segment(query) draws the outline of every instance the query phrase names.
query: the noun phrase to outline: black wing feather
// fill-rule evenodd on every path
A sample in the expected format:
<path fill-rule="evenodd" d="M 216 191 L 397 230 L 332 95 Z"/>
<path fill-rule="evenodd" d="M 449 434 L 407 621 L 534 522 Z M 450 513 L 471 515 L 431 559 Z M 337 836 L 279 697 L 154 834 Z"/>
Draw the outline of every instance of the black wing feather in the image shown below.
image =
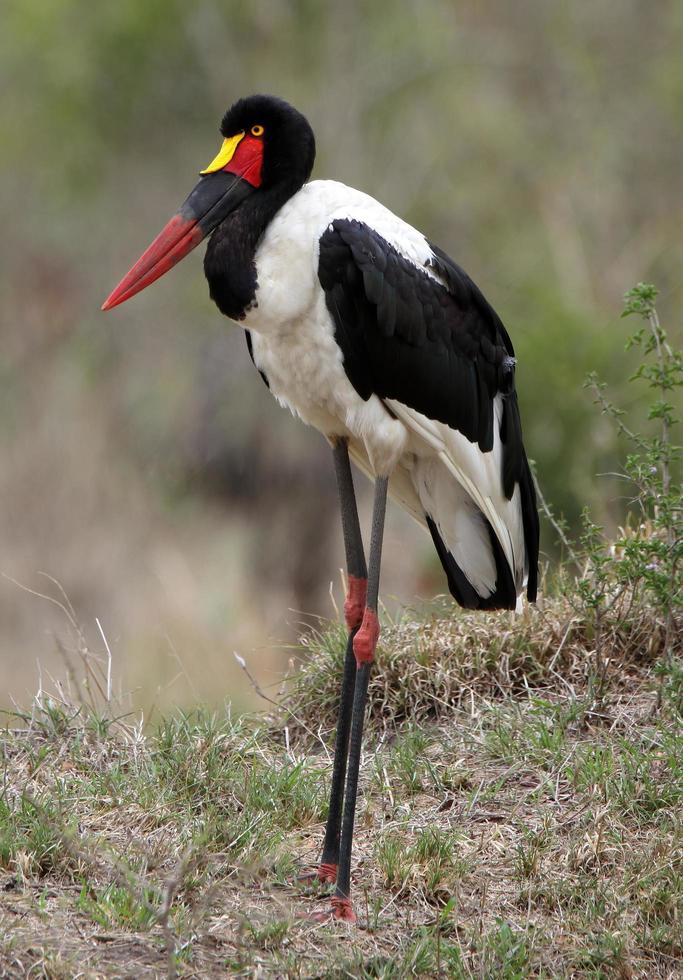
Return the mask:
<path fill-rule="evenodd" d="M 433 256 L 428 263 L 440 282 L 410 261 L 373 229 L 354 219 L 337 219 L 321 236 L 318 275 L 335 328 L 335 337 L 343 353 L 345 373 L 360 396 L 366 401 L 372 394 L 396 400 L 459 431 L 484 452 L 492 451 L 494 439 L 494 397 L 504 395 L 500 432 L 503 449 L 501 481 L 506 498 L 511 499 L 516 484 L 520 485 L 524 533 L 529 565 L 527 595 L 535 599 L 539 529 L 534 487 L 524 449 L 514 378 L 514 349 L 503 323 L 470 277 L 438 247 L 429 243 Z M 448 567 L 453 561 L 436 535 L 434 539 L 454 594 L 464 606 L 474 602 L 461 572 Z M 492 543 L 499 573 L 499 587 L 514 603 L 514 587 L 499 545 Z"/>
<path fill-rule="evenodd" d="M 357 391 L 365 400 L 373 393 L 398 400 L 428 416 L 456 428 L 485 452 L 493 446 L 493 398 L 499 390 L 511 389 L 514 366 L 512 345 L 502 323 L 469 277 L 436 248 L 431 264 L 444 285 L 406 259 L 374 230 L 358 221 L 344 219 L 333 222 L 320 239 L 319 276 L 344 357 L 345 370 Z M 518 447 L 510 446 L 518 471 L 522 470 Z"/>

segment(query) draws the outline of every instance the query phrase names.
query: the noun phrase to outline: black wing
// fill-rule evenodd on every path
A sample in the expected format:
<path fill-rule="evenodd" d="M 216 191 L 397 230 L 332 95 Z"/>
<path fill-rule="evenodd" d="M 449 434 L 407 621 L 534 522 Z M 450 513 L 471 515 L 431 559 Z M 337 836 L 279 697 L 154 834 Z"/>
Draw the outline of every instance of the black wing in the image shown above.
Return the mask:
<path fill-rule="evenodd" d="M 333 222 L 320 239 L 319 277 L 335 327 L 335 338 L 343 353 L 345 371 L 357 392 L 366 401 L 372 394 L 397 400 L 428 417 L 451 426 L 485 452 L 493 449 L 494 399 L 498 393 L 504 395 L 500 431 L 503 453 L 501 477 L 504 493 L 510 499 L 518 482 L 520 486 L 525 538 L 529 562 L 528 597 L 535 598 L 538 548 L 538 520 L 533 483 L 524 451 L 517 398 L 514 386 L 514 349 L 501 320 L 469 276 L 441 250 L 430 244 L 434 257 L 428 262 L 441 282 L 413 264 L 372 228 L 356 220 L 340 219 Z"/>

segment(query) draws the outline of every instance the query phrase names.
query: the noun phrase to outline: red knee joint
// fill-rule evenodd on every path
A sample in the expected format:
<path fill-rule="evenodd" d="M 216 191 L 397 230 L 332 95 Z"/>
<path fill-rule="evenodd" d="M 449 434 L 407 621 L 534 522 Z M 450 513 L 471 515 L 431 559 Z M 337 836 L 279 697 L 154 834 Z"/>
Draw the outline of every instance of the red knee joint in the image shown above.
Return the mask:
<path fill-rule="evenodd" d="M 352 923 L 356 923 L 356 917 L 352 907 L 351 900 L 347 897 L 333 896 L 331 900 L 333 918 Z"/>
<path fill-rule="evenodd" d="M 353 649 L 357 665 L 373 662 L 375 651 L 380 633 L 380 628 L 377 613 L 373 610 L 366 607 L 361 625 L 353 640 Z"/>
<path fill-rule="evenodd" d="M 360 578 L 349 574 L 348 579 L 348 590 L 344 605 L 345 622 L 349 631 L 356 629 L 361 624 L 365 607 L 367 588 L 367 578 Z"/>
<path fill-rule="evenodd" d="M 318 869 L 318 878 L 321 883 L 335 883 L 337 876 L 337 864 L 334 863 L 322 862 Z"/>

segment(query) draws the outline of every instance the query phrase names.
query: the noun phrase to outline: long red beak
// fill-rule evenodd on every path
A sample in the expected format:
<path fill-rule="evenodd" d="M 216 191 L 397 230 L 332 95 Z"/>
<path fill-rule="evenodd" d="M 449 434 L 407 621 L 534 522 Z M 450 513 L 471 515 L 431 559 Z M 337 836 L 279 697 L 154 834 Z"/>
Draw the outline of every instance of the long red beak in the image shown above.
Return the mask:
<path fill-rule="evenodd" d="M 233 210 L 239 206 L 246 197 L 254 191 L 254 186 L 234 174 L 222 170 L 203 176 L 182 205 L 102 305 L 102 310 L 108 310 L 124 302 L 159 278 L 188 254 Z"/>

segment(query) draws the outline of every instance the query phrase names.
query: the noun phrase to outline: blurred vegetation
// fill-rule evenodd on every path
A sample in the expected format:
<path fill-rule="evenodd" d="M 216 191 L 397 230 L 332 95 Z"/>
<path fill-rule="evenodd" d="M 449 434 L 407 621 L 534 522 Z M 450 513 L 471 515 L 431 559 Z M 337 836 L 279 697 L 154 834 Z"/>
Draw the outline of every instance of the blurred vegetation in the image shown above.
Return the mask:
<path fill-rule="evenodd" d="M 270 91 L 291 100 L 309 117 L 319 142 L 315 176 L 339 178 L 370 193 L 430 235 L 470 272 L 505 320 L 515 343 L 526 442 L 547 498 L 575 531 L 585 505 L 609 534 L 624 522 L 628 500 L 614 474 L 625 451 L 608 418 L 599 417 L 582 382 L 595 371 L 640 429 L 647 430 L 646 405 L 626 382 L 639 366 L 639 350 L 624 351 L 628 329 L 619 318 L 623 291 L 641 279 L 659 284 L 658 311 L 674 345 L 681 347 L 682 198 L 683 7 L 672 0 L 651 8 L 632 0 L 566 6 L 526 0 L 513 5 L 433 2 L 318 4 L 311 0 L 149 1 L 93 5 L 81 0 L 6 0 L 0 33 L 0 160 L 5 232 L 0 243 L 1 332 L 0 363 L 0 572 L 35 586 L 37 570 L 57 577 L 88 624 L 98 615 L 127 662 L 127 683 L 150 691 L 180 669 L 206 698 L 231 689 L 230 648 L 267 648 L 301 617 L 285 609 L 330 613 L 326 586 L 341 563 L 333 483 L 326 445 L 275 407 L 250 365 L 242 336 L 211 307 L 197 255 L 149 292 L 105 319 L 98 305 L 186 194 L 216 148 L 220 115 L 237 96 Z M 48 608 L 6 582 L 0 590 L 0 689 L 13 686 L 19 669 L 54 646 L 44 632 L 60 628 Z M 444 588 L 429 542 L 393 512 L 384 588 L 406 600 Z M 553 557 L 555 532 L 546 527 L 542 546 Z M 409 563 L 390 559 L 407 549 L 413 552 Z M 193 697 L 191 687 L 170 697 Z"/>

